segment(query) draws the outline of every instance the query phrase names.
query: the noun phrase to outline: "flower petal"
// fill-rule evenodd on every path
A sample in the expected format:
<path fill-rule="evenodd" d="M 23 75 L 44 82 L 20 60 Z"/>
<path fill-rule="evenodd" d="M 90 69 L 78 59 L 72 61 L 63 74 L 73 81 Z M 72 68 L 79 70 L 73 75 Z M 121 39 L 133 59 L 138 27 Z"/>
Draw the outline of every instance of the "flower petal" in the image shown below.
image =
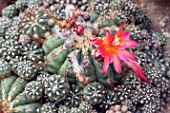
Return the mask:
<path fill-rule="evenodd" d="M 106 35 L 104 41 L 105 42 L 110 42 L 108 41 L 112 39 L 112 37 L 111 33 L 109 29 L 106 29 Z"/>
<path fill-rule="evenodd" d="M 129 39 L 130 35 L 130 32 L 123 32 L 125 33 L 121 33 L 118 37 L 122 39 L 122 40 L 126 40 Z"/>
<path fill-rule="evenodd" d="M 102 39 L 99 39 L 97 40 L 89 42 L 92 44 L 90 45 L 94 45 L 101 46 L 103 42 L 103 40 Z"/>
<path fill-rule="evenodd" d="M 120 74 L 121 72 L 121 66 L 120 61 L 117 55 L 113 55 L 114 59 L 113 57 L 113 64 L 116 71 Z"/>
<path fill-rule="evenodd" d="M 142 72 L 142 68 L 137 64 L 138 63 L 130 60 L 128 62 L 128 60 L 124 62 L 134 71 L 138 78 L 139 78 L 144 81 L 148 83 L 149 82 L 146 77 L 143 71 Z"/>
<path fill-rule="evenodd" d="M 104 61 L 102 72 L 102 74 L 105 74 L 107 72 L 109 65 L 109 56 L 105 56 Z"/>
<path fill-rule="evenodd" d="M 137 60 L 135 56 L 133 54 L 126 50 L 121 51 L 130 59 L 134 61 L 136 61 Z"/>
<path fill-rule="evenodd" d="M 127 60 L 127 57 L 126 56 L 122 51 L 118 50 L 117 49 L 116 53 L 118 57 L 122 60 Z"/>
<path fill-rule="evenodd" d="M 120 35 L 126 23 L 126 22 L 125 20 L 119 29 L 116 33 L 115 35 L 118 35 L 116 36 Z"/>
<path fill-rule="evenodd" d="M 121 46 L 126 45 L 127 48 L 133 48 L 138 46 L 138 43 L 136 41 L 130 40 L 126 40 L 128 41 L 123 41 L 119 42 L 122 44 L 120 44 Z"/>

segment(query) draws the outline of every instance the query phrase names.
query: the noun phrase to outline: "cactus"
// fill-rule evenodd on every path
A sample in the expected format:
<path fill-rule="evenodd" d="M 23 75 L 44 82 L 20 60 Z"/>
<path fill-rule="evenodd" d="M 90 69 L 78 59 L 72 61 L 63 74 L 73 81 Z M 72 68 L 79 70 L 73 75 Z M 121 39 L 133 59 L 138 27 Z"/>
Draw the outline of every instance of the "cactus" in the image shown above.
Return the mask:
<path fill-rule="evenodd" d="M 22 21 L 21 26 L 23 26 L 23 30 L 24 34 L 28 35 L 32 37 L 32 36 L 36 38 L 41 37 L 39 36 L 43 36 L 44 32 L 49 29 L 48 20 L 49 19 L 47 13 L 46 15 L 43 11 L 39 11 L 38 7 L 35 6 L 35 7 L 28 8 L 21 17 Z"/>
<path fill-rule="evenodd" d="M 0 36 L 3 36 L 6 30 L 11 24 L 11 19 L 10 19 L 6 17 L 0 17 Z"/>
<path fill-rule="evenodd" d="M 59 106 L 58 113 L 70 113 L 70 111 L 71 111 L 69 107 L 65 106 Z"/>
<path fill-rule="evenodd" d="M 22 62 L 18 63 L 17 67 L 16 72 L 18 75 L 19 76 L 24 79 L 26 80 L 30 80 L 34 78 L 36 75 L 38 71 L 38 67 L 33 63 L 30 61 L 20 61 Z"/>
<path fill-rule="evenodd" d="M 167 40 L 162 34 L 152 30 L 149 19 L 136 5 L 129 1 L 125 0 L 73 0 L 19 0 L 14 4 L 3 9 L 0 19 L 0 82 L 1 86 L 0 91 L 0 112 L 4 112 L 33 113 L 37 112 L 42 113 L 81 113 L 118 112 L 146 112 L 150 113 L 161 111 L 165 104 L 169 98 L 170 80 L 169 71 L 169 55 L 165 51 L 163 47 L 167 44 Z M 108 47 L 117 45 L 122 46 L 123 39 L 118 39 L 124 36 L 133 38 L 129 41 L 135 41 L 139 47 L 127 49 L 130 53 L 125 57 L 124 48 L 119 48 L 119 53 L 116 48 L 115 50 Z M 125 19 L 127 24 L 121 27 L 122 31 L 121 36 L 117 35 L 120 26 Z M 121 65 L 121 71 L 114 65 L 119 65 L 118 60 L 115 60 L 117 55 Z M 94 46 L 94 42 L 99 40 L 102 42 L 101 46 Z M 128 66 L 132 68 L 135 73 L 124 65 L 132 60 L 136 63 L 131 62 Z M 145 83 L 141 77 L 141 73 L 150 83 Z M 101 51 L 107 44 L 109 52 Z M 136 55 L 136 61 L 130 54 Z M 126 46 L 130 46 L 128 42 L 126 39 Z M 113 36 L 115 40 L 110 40 Z M 136 66 L 141 65 L 141 69 Z M 144 74 L 140 71 L 144 69 Z M 108 34 L 110 39 L 107 40 Z M 106 69 L 108 72 L 102 71 Z M 109 64 L 107 69 L 107 64 Z"/>
<path fill-rule="evenodd" d="M 73 107 L 78 107 L 78 106 L 81 102 L 83 99 L 83 94 L 82 89 L 79 88 L 79 87 L 72 85 L 71 89 L 66 98 L 64 101 L 65 105 L 69 106 L 70 108 Z"/>
<path fill-rule="evenodd" d="M 44 103 L 41 108 L 37 109 L 37 112 L 40 113 L 56 113 L 57 111 L 57 110 L 54 104 L 48 103 Z"/>
<path fill-rule="evenodd" d="M 15 76 L 16 75 L 12 75 L 6 78 L 1 79 L 2 98 L 1 103 L 0 101 L 1 105 L 1 108 L 2 112 L 14 112 L 18 113 L 23 112 L 27 112 L 29 113 L 36 112 L 36 109 L 40 107 L 40 102 L 36 101 L 38 100 L 33 100 L 26 97 L 26 95 L 24 91 L 24 89 L 28 82 L 20 78 Z"/>
<path fill-rule="evenodd" d="M 29 98 L 34 99 L 32 100 L 37 100 L 41 98 L 43 94 L 43 84 L 42 86 L 41 82 L 37 81 L 32 81 L 28 83 L 25 88 L 26 97 Z"/>
<path fill-rule="evenodd" d="M 19 42 L 12 39 L 10 40 L 6 40 L 2 45 L 2 55 L 4 59 L 9 60 L 12 58 L 13 58 L 20 54 L 21 45 L 18 43 Z"/>
<path fill-rule="evenodd" d="M 18 12 L 16 8 L 15 9 L 15 5 L 9 5 L 9 6 L 3 9 L 2 11 L 2 15 L 7 17 L 11 18 L 17 15 Z"/>
<path fill-rule="evenodd" d="M 21 49 L 21 55 L 22 55 L 24 59 L 37 62 L 41 60 L 42 58 L 43 60 L 43 52 L 40 46 L 41 45 L 36 44 L 38 43 L 32 42 L 31 43 L 27 43 L 23 45 L 25 46 Z"/>
<path fill-rule="evenodd" d="M 108 90 L 103 102 L 102 103 L 100 106 L 101 108 L 106 110 L 107 109 L 111 106 L 117 103 L 118 99 L 118 95 L 116 94 L 117 93 L 110 90 Z"/>
<path fill-rule="evenodd" d="M 0 65 L 1 63 L 0 68 L 0 78 L 4 78 L 10 75 L 11 71 L 11 67 L 9 63 L 4 60 L 5 59 L 0 58 Z"/>
<path fill-rule="evenodd" d="M 101 84 L 97 83 L 90 83 L 92 84 L 88 84 L 84 89 L 83 92 L 85 100 L 89 102 L 89 103 L 93 105 L 101 103 L 103 101 L 105 92 L 104 88 Z"/>
<path fill-rule="evenodd" d="M 16 8 L 17 9 L 18 9 L 22 11 L 24 11 L 27 7 L 27 0 L 19 0 L 17 1 L 16 2 L 16 6 L 15 4 Z"/>
<path fill-rule="evenodd" d="M 93 109 L 91 105 L 86 101 L 82 101 L 79 106 L 79 109 L 84 112 L 87 113 L 91 111 Z"/>
<path fill-rule="evenodd" d="M 6 40 L 13 39 L 18 40 L 19 38 L 20 33 L 19 32 L 19 26 L 17 25 L 13 25 L 11 26 L 6 30 L 5 34 L 5 38 Z"/>
<path fill-rule="evenodd" d="M 48 78 L 44 85 L 45 87 L 45 94 L 49 97 L 55 100 L 57 101 L 55 102 L 59 102 L 66 98 L 67 94 L 69 91 L 69 85 L 67 79 L 60 75 L 55 75 L 48 77 Z"/>

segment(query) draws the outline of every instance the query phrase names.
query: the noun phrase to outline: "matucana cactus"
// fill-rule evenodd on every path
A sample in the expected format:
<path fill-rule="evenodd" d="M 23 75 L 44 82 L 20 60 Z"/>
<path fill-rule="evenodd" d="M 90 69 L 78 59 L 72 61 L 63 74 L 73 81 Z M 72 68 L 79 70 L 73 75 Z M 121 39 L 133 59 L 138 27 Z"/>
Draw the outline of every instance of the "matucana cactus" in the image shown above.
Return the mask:
<path fill-rule="evenodd" d="M 1 86 L 0 91 L 0 112 L 9 113 L 7 112 L 30 113 L 34 113 L 38 112 L 45 113 L 53 112 L 64 113 L 96 113 L 105 112 L 109 109 L 119 112 L 149 112 L 153 113 L 157 111 L 161 111 L 163 104 L 169 95 L 170 84 L 169 67 L 169 55 L 165 53 L 163 46 L 167 43 L 166 38 L 160 33 L 153 31 L 150 25 L 150 20 L 136 5 L 129 1 L 123 0 L 105 0 L 101 1 L 97 0 L 24 0 L 18 0 L 16 3 L 4 8 L 0 22 L 0 82 Z"/>

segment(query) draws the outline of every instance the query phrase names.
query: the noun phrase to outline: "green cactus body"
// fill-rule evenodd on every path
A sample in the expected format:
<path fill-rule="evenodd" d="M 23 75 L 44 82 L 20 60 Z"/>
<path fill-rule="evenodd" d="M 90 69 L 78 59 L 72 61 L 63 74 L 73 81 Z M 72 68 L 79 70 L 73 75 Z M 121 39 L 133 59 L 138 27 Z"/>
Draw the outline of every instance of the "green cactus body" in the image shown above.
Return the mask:
<path fill-rule="evenodd" d="M 66 98 L 67 95 L 69 91 L 69 86 L 68 82 L 66 78 L 63 77 L 65 76 L 57 75 L 53 75 L 49 77 L 48 76 L 47 82 L 46 80 L 44 87 L 45 85 L 45 93 L 48 97 L 53 99 L 56 100 L 57 103 L 61 101 Z"/>
<path fill-rule="evenodd" d="M 117 103 L 118 101 L 118 95 L 116 94 L 117 93 L 110 90 L 108 90 L 104 100 L 102 104 L 100 106 L 101 108 L 106 110 L 111 106 Z"/>
<path fill-rule="evenodd" d="M 58 21 L 59 20 L 65 19 L 65 12 L 63 11 L 64 9 L 62 5 L 58 4 L 54 4 L 52 5 L 51 5 L 50 9 L 52 14 L 57 17 Z"/>
<path fill-rule="evenodd" d="M 85 100 L 89 102 L 89 103 L 93 105 L 101 103 L 103 101 L 105 92 L 103 85 L 99 84 L 101 83 L 94 82 L 94 83 L 89 84 L 84 88 L 83 92 Z"/>
<path fill-rule="evenodd" d="M 15 9 L 15 5 L 9 5 L 9 6 L 3 9 L 2 11 L 2 15 L 7 17 L 11 18 L 17 15 L 18 12 L 16 8 Z"/>
<path fill-rule="evenodd" d="M 98 17 L 98 14 L 94 12 L 93 11 L 90 15 L 90 22 L 92 23 L 96 21 Z"/>
<path fill-rule="evenodd" d="M 16 8 L 20 10 L 20 11 L 24 11 L 27 7 L 27 5 L 28 1 L 26 0 L 20 0 L 16 1 Z"/>
<path fill-rule="evenodd" d="M 21 26 L 23 26 L 24 31 L 23 29 L 24 34 L 29 35 L 31 37 L 36 37 L 34 38 L 41 37 L 44 35 L 45 31 L 49 29 L 48 20 L 49 19 L 48 15 L 43 12 L 44 11 L 40 11 L 39 12 L 38 7 L 31 7 L 33 8 L 28 8 L 23 15 L 22 19 L 21 17 L 22 21 Z"/>
<path fill-rule="evenodd" d="M 43 52 L 40 45 L 39 46 L 36 42 L 33 42 L 29 43 L 22 45 L 24 46 L 21 50 L 21 56 L 22 54 L 24 59 L 36 62 L 41 61 L 39 60 L 43 59 Z"/>
<path fill-rule="evenodd" d="M 83 94 L 82 89 L 77 86 L 73 85 L 72 86 L 70 89 L 71 89 L 66 98 L 64 101 L 65 105 L 69 106 L 70 108 L 74 107 L 78 107 L 78 106 L 81 102 L 83 99 Z"/>
<path fill-rule="evenodd" d="M 28 83 L 25 88 L 25 92 L 27 97 L 32 99 L 35 100 L 36 100 L 40 99 L 43 95 L 43 84 L 42 86 L 41 82 L 37 81 L 32 81 Z"/>
<path fill-rule="evenodd" d="M 45 54 L 48 55 L 53 49 L 58 47 L 63 44 L 64 44 L 64 39 L 56 38 L 51 35 L 47 35 L 49 36 L 46 36 L 46 40 L 43 42 L 43 46 L 42 47 Z"/>
<path fill-rule="evenodd" d="M 57 73 L 61 66 L 64 62 L 67 57 L 68 53 L 69 55 L 69 50 L 63 48 L 62 44 L 61 46 L 60 46 L 57 48 L 53 50 L 52 51 L 52 52 L 48 54 L 47 59 L 49 60 L 48 65 L 48 66 L 47 70 L 53 73 Z"/>
<path fill-rule="evenodd" d="M 13 25 L 11 26 L 6 30 L 5 34 L 5 38 L 6 40 L 13 39 L 18 40 L 19 38 L 20 33 L 19 32 L 19 26 L 17 25 Z"/>
<path fill-rule="evenodd" d="M 93 109 L 91 105 L 86 101 L 82 101 L 79 106 L 79 108 L 82 112 L 83 110 L 83 113 L 88 113 Z"/>
<path fill-rule="evenodd" d="M 9 63 L 4 60 L 5 59 L 0 58 L 0 65 L 1 63 L 0 68 L 0 79 L 3 78 L 4 78 L 10 75 L 11 71 L 11 67 Z"/>
<path fill-rule="evenodd" d="M 113 71 L 110 66 L 108 73 L 110 75 L 105 74 L 102 74 L 102 67 L 100 63 L 98 62 L 93 58 L 93 63 L 95 68 L 97 79 L 97 81 L 101 83 L 105 86 L 109 86 L 111 83 L 112 85 L 112 82 L 114 81 L 114 77 L 113 74 L 114 76 Z"/>
<path fill-rule="evenodd" d="M 39 5 L 42 3 L 42 0 L 29 0 L 28 3 L 28 7 L 31 7 Z"/>
<path fill-rule="evenodd" d="M 59 106 L 58 111 L 58 113 L 70 113 L 71 111 L 69 107 L 64 105 L 60 105 L 62 106 Z"/>
<path fill-rule="evenodd" d="M 45 80 L 46 82 L 49 76 L 50 78 L 50 74 L 46 73 L 48 72 L 43 71 L 39 71 L 38 76 L 37 75 L 36 81 L 41 82 L 41 83 L 44 87 Z"/>
<path fill-rule="evenodd" d="M 17 68 L 19 63 L 20 65 L 23 59 L 22 57 L 16 57 L 12 59 L 9 61 L 9 63 L 11 66 L 12 71 L 16 74 L 17 74 Z"/>
<path fill-rule="evenodd" d="M 35 113 L 36 110 L 39 106 L 40 108 L 40 103 L 35 100 L 32 100 L 28 98 L 27 99 L 25 93 L 23 92 L 25 87 L 28 82 L 24 80 L 13 75 L 6 78 L 2 79 L 1 80 L 2 97 L 2 99 L 0 103 L 2 108 L 1 108 L 4 113 L 8 112 L 23 113 L 23 112 L 26 113 Z"/>
<path fill-rule="evenodd" d="M 39 113 L 56 113 L 57 111 L 57 109 L 54 104 L 47 102 L 49 103 L 44 103 L 41 108 L 36 111 Z"/>
<path fill-rule="evenodd" d="M 70 113 L 84 113 L 78 108 L 76 108 L 72 107 Z"/>
<path fill-rule="evenodd" d="M 10 40 L 6 40 L 2 45 L 2 54 L 4 59 L 9 60 L 12 58 L 13 58 L 20 54 L 21 45 L 18 43 L 19 42 L 12 39 Z"/>
<path fill-rule="evenodd" d="M 0 37 L 0 59 L 2 56 L 2 43 L 4 43 L 5 39 L 2 37 Z"/>
<path fill-rule="evenodd" d="M 35 64 L 30 61 L 21 61 L 21 62 L 17 64 L 16 72 L 18 75 L 19 76 L 24 79 L 26 80 L 30 80 L 34 78 L 36 76 L 38 69 L 38 68 Z"/>
<path fill-rule="evenodd" d="M 0 113 L 57 113 L 92 113 L 107 112 L 108 108 L 113 109 L 123 113 L 130 112 L 135 112 L 152 113 L 161 111 L 169 97 L 169 92 L 170 86 L 169 82 L 170 78 L 169 61 L 169 57 L 163 48 L 167 44 L 167 40 L 163 35 L 152 30 L 150 26 L 150 20 L 136 5 L 129 1 L 125 0 L 17 0 L 15 3 L 3 9 L 0 19 L 0 94 Z M 122 74 L 118 74 L 115 69 L 116 58 L 110 60 L 111 54 L 109 54 L 109 66 L 106 74 L 102 74 L 102 70 L 104 71 L 106 65 L 105 52 L 102 52 L 103 48 L 93 43 L 101 43 L 95 41 L 108 39 L 106 29 L 110 30 L 114 40 L 112 44 L 109 42 L 110 46 L 116 47 L 117 41 L 121 43 L 125 34 L 128 38 L 129 32 L 131 38 L 140 45 L 136 48 L 128 49 L 128 51 L 135 55 L 138 63 L 144 71 L 146 77 L 149 81 L 149 84 L 139 80 L 135 74 L 122 61 L 128 62 L 131 58 L 122 51 L 121 54 L 113 49 L 113 54 L 116 54 L 121 63 Z M 124 21 L 127 23 L 118 37 L 115 35 Z M 127 55 L 129 59 L 122 59 Z M 138 66 L 132 68 L 136 70 Z"/>
<path fill-rule="evenodd" d="M 68 81 L 71 83 L 75 83 L 76 81 L 76 76 L 74 72 L 72 66 L 71 68 L 71 64 L 68 59 L 69 58 L 67 58 L 62 65 L 59 70 L 58 73 L 62 75 L 66 75 L 68 77 Z"/>
<path fill-rule="evenodd" d="M 11 24 L 11 19 L 10 19 L 6 17 L 0 17 L 0 36 L 3 36 L 6 30 Z"/>

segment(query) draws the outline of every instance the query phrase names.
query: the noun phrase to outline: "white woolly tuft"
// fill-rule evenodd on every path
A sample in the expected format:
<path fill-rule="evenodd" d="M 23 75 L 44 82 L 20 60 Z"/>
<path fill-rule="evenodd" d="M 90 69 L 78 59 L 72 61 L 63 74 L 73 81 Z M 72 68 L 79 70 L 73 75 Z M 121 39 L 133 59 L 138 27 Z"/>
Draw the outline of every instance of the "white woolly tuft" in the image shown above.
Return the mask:
<path fill-rule="evenodd" d="M 66 19 L 68 19 L 68 18 L 73 16 L 73 11 L 71 10 L 76 8 L 71 4 L 68 4 L 64 7 L 67 7 L 65 9 Z"/>

